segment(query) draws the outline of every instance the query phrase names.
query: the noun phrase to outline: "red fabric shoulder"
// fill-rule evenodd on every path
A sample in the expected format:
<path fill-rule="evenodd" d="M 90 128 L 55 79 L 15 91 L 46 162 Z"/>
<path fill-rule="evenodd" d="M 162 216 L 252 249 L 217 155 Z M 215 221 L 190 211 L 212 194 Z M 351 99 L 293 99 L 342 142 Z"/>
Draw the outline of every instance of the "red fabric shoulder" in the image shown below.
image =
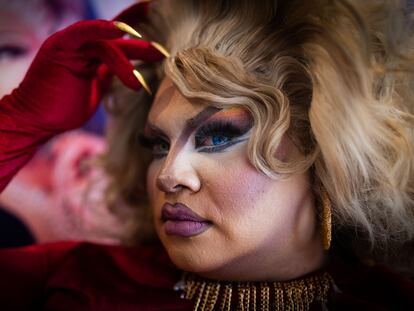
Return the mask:
<path fill-rule="evenodd" d="M 333 278 L 336 288 L 333 292 L 330 301 L 331 304 L 329 309 L 338 310 L 414 310 L 414 283 L 408 278 L 382 265 L 378 265 L 368 266 L 359 262 L 348 262 L 343 258 L 335 257 L 329 266 L 328 271 Z"/>
<path fill-rule="evenodd" d="M 120 246 L 111 246 L 88 243 L 68 242 L 60 242 L 28 247 L 0 250 L 0 297 L 0 306 L 6 310 L 35 310 L 39 309 L 54 310 L 109 310 L 188 310 L 192 308 L 189 302 L 180 298 L 178 293 L 173 290 L 174 284 L 179 280 L 181 273 L 170 262 L 161 245 L 155 245 L 129 248 Z"/>
<path fill-rule="evenodd" d="M 50 274 L 56 268 L 63 258 L 69 254 L 79 243 L 73 242 L 61 242 L 59 243 L 47 244 L 24 247 L 5 249 L 0 249 L 0 293 L 1 297 L 0 302 L 1 307 L 10 310 L 19 310 L 30 309 L 29 306 L 39 305 L 39 298 L 43 295 L 43 290 Z"/>

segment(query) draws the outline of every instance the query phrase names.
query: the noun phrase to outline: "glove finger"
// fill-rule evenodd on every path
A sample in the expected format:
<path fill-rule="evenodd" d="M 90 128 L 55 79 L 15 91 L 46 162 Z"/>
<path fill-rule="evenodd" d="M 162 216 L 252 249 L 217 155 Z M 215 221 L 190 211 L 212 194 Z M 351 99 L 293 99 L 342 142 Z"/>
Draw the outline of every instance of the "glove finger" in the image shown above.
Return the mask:
<path fill-rule="evenodd" d="M 131 25 L 135 25 L 137 22 L 142 20 L 146 18 L 148 14 L 148 11 L 150 3 L 149 1 L 140 1 L 140 2 L 131 6 L 120 13 L 112 20 L 117 21 L 121 21 Z"/>
<path fill-rule="evenodd" d="M 113 73 L 127 86 L 132 89 L 137 90 L 141 88 L 141 83 L 137 79 L 133 73 L 134 68 L 124 53 L 116 46 L 110 43 L 110 41 L 99 41 L 89 46 L 90 53 L 95 54 L 109 69 Z"/>
<path fill-rule="evenodd" d="M 87 43 L 98 40 L 108 39 L 112 39 L 121 38 L 125 33 L 116 27 L 113 21 L 99 20 L 88 20 L 78 22 L 56 33 L 52 36 L 50 41 L 55 44 L 62 49 L 75 50 L 81 47 Z"/>
<path fill-rule="evenodd" d="M 89 102 L 90 104 L 88 112 L 92 114 L 94 110 L 95 112 L 96 107 L 99 103 L 103 95 L 110 86 L 112 80 L 113 74 L 109 69 L 106 64 L 101 64 L 97 71 L 96 78 L 93 80 L 92 85 L 92 90 Z"/>
<path fill-rule="evenodd" d="M 97 79 L 99 82 L 99 88 L 100 94 L 103 94 L 110 86 L 112 81 L 113 75 L 113 74 L 110 70 L 106 64 L 102 64 L 99 68 L 97 74 Z"/>
<path fill-rule="evenodd" d="M 155 62 L 163 60 L 166 57 L 149 42 L 140 40 L 132 39 L 133 40 L 125 39 L 116 39 L 110 41 L 110 44 L 115 46 L 122 50 L 125 55 L 130 59 L 137 60 L 141 60 L 145 62 Z"/>

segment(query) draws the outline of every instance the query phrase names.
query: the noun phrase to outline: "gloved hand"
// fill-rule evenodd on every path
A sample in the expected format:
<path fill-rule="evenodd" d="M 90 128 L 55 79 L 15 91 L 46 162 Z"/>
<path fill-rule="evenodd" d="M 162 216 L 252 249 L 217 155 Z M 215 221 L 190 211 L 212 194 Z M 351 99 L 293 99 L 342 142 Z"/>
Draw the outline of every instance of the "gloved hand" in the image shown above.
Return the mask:
<path fill-rule="evenodd" d="M 133 73 L 133 66 L 128 59 L 139 59 L 145 62 L 159 61 L 164 57 L 151 43 L 134 39 L 122 39 L 125 33 L 118 28 L 114 22 L 101 20 L 91 20 L 78 22 L 67 28 L 54 34 L 45 41 L 34 60 L 20 86 L 11 93 L 0 100 L 0 192 L 4 188 L 13 175 L 31 158 L 39 145 L 58 133 L 81 126 L 94 113 L 102 93 L 102 81 L 98 77 L 109 70 L 118 76 L 125 85 L 136 90 L 141 89 L 141 84 Z M 145 11 L 146 4 L 134 6 L 134 10 L 141 8 L 140 14 Z"/>

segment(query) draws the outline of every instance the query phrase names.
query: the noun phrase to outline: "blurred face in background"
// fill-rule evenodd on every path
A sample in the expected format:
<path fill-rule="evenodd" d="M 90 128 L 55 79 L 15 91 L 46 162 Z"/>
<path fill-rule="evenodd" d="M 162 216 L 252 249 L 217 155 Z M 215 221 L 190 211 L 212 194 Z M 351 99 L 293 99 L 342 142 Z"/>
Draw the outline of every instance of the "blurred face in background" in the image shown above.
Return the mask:
<path fill-rule="evenodd" d="M 0 208 L 5 209 L 15 215 L 26 224 L 38 243 L 59 240 L 85 240 L 103 243 L 117 244 L 127 242 L 133 244 L 135 228 L 135 210 L 127 207 L 121 201 L 117 206 L 117 212 L 113 213 L 107 207 L 104 195 L 109 178 L 101 168 L 94 164 L 97 156 L 104 152 L 106 144 L 104 138 L 81 131 L 73 131 L 54 138 L 20 171 L 0 196 Z M 128 4 L 134 1 L 92 0 L 0 0 L 0 98 L 9 93 L 21 82 L 32 61 L 45 39 L 58 30 L 86 17 L 87 7 L 91 6 L 91 16 L 98 2 L 100 6 L 96 14 L 102 18 L 111 18 Z"/>
<path fill-rule="evenodd" d="M 9 93 L 21 82 L 31 62 L 35 56 L 43 41 L 52 33 L 63 26 L 83 18 L 84 13 L 84 9 L 81 1 L 20 0 L 8 1 L 4 0 L 0 0 L 0 98 Z"/>

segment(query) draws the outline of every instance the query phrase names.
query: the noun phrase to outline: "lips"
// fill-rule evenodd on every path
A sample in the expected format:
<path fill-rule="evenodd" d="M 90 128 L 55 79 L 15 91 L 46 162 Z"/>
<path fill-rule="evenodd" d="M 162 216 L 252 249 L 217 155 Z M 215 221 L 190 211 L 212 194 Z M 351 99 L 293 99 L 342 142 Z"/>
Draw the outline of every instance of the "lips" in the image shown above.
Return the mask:
<path fill-rule="evenodd" d="M 167 235 L 172 235 L 184 237 L 190 237 L 198 235 L 202 233 L 211 227 L 211 222 L 198 215 L 185 205 L 180 203 L 173 204 L 165 203 L 162 208 L 161 218 L 163 222 L 163 226 L 164 230 Z"/>

